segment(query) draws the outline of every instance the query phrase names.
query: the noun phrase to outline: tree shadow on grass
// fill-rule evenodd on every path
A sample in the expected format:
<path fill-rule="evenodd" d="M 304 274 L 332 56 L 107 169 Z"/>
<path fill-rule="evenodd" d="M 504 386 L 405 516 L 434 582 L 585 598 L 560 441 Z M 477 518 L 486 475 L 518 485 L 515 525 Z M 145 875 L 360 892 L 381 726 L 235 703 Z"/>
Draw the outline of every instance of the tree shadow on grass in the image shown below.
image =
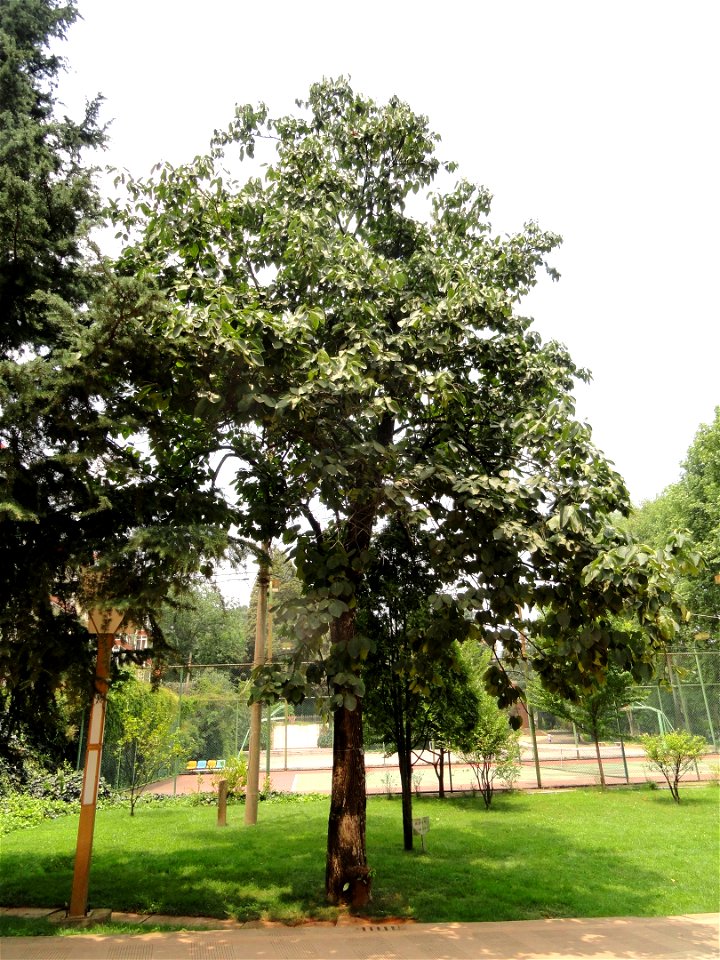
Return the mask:
<path fill-rule="evenodd" d="M 686 857 L 687 839 L 675 839 L 679 852 L 671 872 L 661 854 L 667 825 L 679 825 L 696 815 L 713 824 L 718 795 L 714 791 L 688 792 L 679 808 L 666 793 L 645 790 L 638 794 L 644 834 L 619 840 L 611 838 L 624 814 L 639 803 L 615 803 L 610 793 L 587 798 L 577 794 L 571 803 L 586 819 L 570 833 L 562 822 L 569 805 L 536 802 L 536 797 L 520 794 L 497 797 L 488 813 L 479 799 L 423 800 L 416 805 L 417 815 L 431 816 L 425 854 L 402 851 L 401 804 L 377 799 L 368 806 L 368 857 L 374 876 L 371 916 L 409 916 L 428 922 L 673 914 L 708 910 L 699 892 L 716 863 L 710 844 L 699 841 L 693 857 Z M 335 915 L 324 899 L 324 872 L 327 817 L 326 803 L 296 804 L 276 813 L 261 808 L 258 826 L 245 828 L 240 809 L 227 829 L 214 826 L 215 810 L 206 807 L 200 815 L 149 808 L 131 820 L 125 811 L 99 811 L 90 883 L 90 906 L 126 911 L 239 919 L 271 918 L 292 922 Z M 10 905 L 61 907 L 69 900 L 77 818 L 66 825 L 56 822 L 14 837 L 3 851 L 3 882 L 0 902 Z M 687 870 L 697 873 L 695 888 L 685 892 Z"/>
<path fill-rule="evenodd" d="M 148 809 L 144 815 L 122 823 L 115 815 L 112 832 L 97 828 L 90 877 L 90 906 L 109 907 L 117 911 L 215 917 L 247 920 L 268 917 L 292 922 L 306 916 L 321 918 L 329 916 L 324 897 L 324 859 L 325 837 L 320 823 L 292 821 L 246 828 L 239 822 L 222 829 L 209 824 L 190 831 L 181 843 L 176 838 L 163 849 L 162 835 L 152 837 L 144 850 L 141 840 L 151 820 L 157 820 L 157 831 L 163 831 L 163 822 Z M 9 905 L 63 906 L 70 897 L 74 844 L 68 849 L 40 852 L 4 851 L 3 866 L 7 882 L 3 884 L 2 901 Z M 118 836 L 118 823 L 125 827 L 125 839 Z"/>
<path fill-rule="evenodd" d="M 374 830 L 369 828 L 369 858 L 379 874 L 374 889 L 376 906 L 390 914 L 409 915 L 426 922 L 519 920 L 555 917 L 647 916 L 714 910 L 712 893 L 702 889 L 697 876 L 712 870 L 717 858 L 707 849 L 705 865 L 687 862 L 680 852 L 673 863 L 663 849 L 666 839 L 661 821 L 684 816 L 667 796 L 646 792 L 641 800 L 648 819 L 640 837 L 615 836 L 623 810 L 613 809 L 612 796 L 598 792 L 599 818 L 576 835 L 539 813 L 533 797 L 515 794 L 485 811 L 481 800 L 465 797 L 417 805 L 422 815 L 430 815 L 430 830 L 425 839 L 426 852 L 403 852 L 399 835 L 396 844 L 377 843 Z M 707 794 L 687 798 L 695 813 L 716 809 L 716 799 Z"/>

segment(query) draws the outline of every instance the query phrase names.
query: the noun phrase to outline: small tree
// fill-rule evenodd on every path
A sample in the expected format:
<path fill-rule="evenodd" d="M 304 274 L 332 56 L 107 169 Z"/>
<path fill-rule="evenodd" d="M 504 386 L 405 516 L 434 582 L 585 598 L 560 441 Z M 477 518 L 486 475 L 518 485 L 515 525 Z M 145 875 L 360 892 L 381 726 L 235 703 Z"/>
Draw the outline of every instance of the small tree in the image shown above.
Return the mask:
<path fill-rule="evenodd" d="M 499 709 L 493 698 L 486 694 L 481 695 L 478 706 L 478 717 L 476 725 L 470 734 L 460 745 L 461 759 L 471 767 L 486 808 L 490 808 L 494 792 L 495 778 L 511 782 L 517 779 L 520 757 L 519 734 L 510 728 L 507 714 Z"/>
<path fill-rule="evenodd" d="M 666 779 L 673 799 L 679 804 L 678 783 L 682 777 L 697 761 L 708 747 L 705 738 L 682 731 L 675 731 L 662 735 L 642 735 L 641 741 L 651 765 L 660 771 Z"/>
<path fill-rule="evenodd" d="M 455 741 L 463 761 L 471 767 L 486 807 L 490 808 L 496 777 L 511 785 L 518 778 L 520 757 L 519 734 L 511 728 L 508 713 L 499 708 L 495 698 L 489 695 L 484 686 L 484 677 L 491 663 L 490 651 L 471 641 L 461 647 L 461 658 L 470 680 L 470 685 L 476 700 L 476 706 L 473 712 L 473 723 L 456 737 Z"/>
<path fill-rule="evenodd" d="M 477 688 L 460 653 L 461 647 L 455 646 L 459 656 L 451 671 L 446 674 L 441 685 L 424 704 L 425 716 L 423 746 L 430 752 L 438 783 L 438 794 L 441 799 L 445 799 L 445 775 L 446 763 L 449 770 L 450 752 L 469 736 L 477 721 L 479 696 Z"/>
<path fill-rule="evenodd" d="M 463 618 L 449 619 L 432 608 L 430 601 L 443 585 L 432 564 L 433 535 L 394 518 L 377 536 L 364 586 L 359 590 L 358 627 L 372 643 L 362 668 L 365 687 L 364 707 L 370 727 L 384 743 L 392 744 L 398 756 L 402 796 L 404 849 L 413 849 L 412 810 L 412 774 L 413 752 L 433 740 L 437 747 L 433 762 L 438 779 L 440 797 L 444 796 L 444 763 L 447 752 L 446 745 L 473 724 L 475 701 L 455 640 L 464 638 L 470 624 Z M 427 654 L 428 644 L 434 647 L 434 655 Z"/>
<path fill-rule="evenodd" d="M 190 738 L 177 727 L 178 711 L 177 697 L 166 689 L 151 690 L 150 686 L 132 679 L 123 684 L 113 698 L 119 731 L 115 749 L 119 762 L 124 764 L 130 803 L 130 815 L 134 816 L 135 807 L 145 787 L 156 779 L 190 748 Z"/>
<path fill-rule="evenodd" d="M 592 739 L 595 749 L 601 787 L 606 786 L 599 741 L 612 730 L 617 721 L 618 709 L 642 702 L 644 695 L 638 693 L 631 674 L 610 665 L 604 676 L 596 681 L 591 687 L 573 689 L 574 700 L 542 688 L 539 684 L 533 684 L 532 702 L 545 711 L 570 722 Z"/>

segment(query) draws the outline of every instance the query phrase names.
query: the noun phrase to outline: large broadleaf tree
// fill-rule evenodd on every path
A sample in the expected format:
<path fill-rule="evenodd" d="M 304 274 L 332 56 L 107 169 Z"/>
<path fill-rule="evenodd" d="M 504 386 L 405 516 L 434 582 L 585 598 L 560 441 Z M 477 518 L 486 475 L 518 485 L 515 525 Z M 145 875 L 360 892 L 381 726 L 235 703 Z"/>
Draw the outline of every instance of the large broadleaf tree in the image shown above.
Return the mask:
<path fill-rule="evenodd" d="M 709 634 L 717 639 L 720 607 L 720 407 L 716 407 L 711 422 L 700 425 L 683 461 L 680 479 L 666 488 L 658 497 L 641 505 L 630 518 L 630 528 L 637 537 L 655 545 L 662 544 L 677 530 L 684 530 L 704 561 L 700 570 L 681 578 L 679 590 L 692 614 L 689 630 L 694 634 Z"/>
<path fill-rule="evenodd" d="M 662 557 L 648 563 L 608 518 L 629 509 L 627 489 L 574 416 L 571 392 L 575 379 L 583 376 L 560 344 L 543 342 L 518 307 L 560 239 L 530 223 L 513 236 L 494 236 L 489 220 L 490 193 L 454 176 L 454 165 L 440 163 L 428 121 L 396 98 L 377 104 L 342 79 L 315 84 L 294 115 L 272 119 L 265 108 L 240 107 L 227 129 L 216 133 L 209 152 L 182 167 L 161 166 L 148 180 L 128 182 L 130 202 L 116 211 L 128 238 L 118 269 L 163 294 L 166 310 L 147 321 L 157 336 L 187 347 L 170 390 L 163 393 L 167 409 L 213 433 L 237 495 L 240 532 L 260 543 L 281 535 L 290 545 L 303 591 L 294 626 L 302 661 L 329 629 L 332 650 L 323 660 L 334 712 L 334 756 L 325 885 L 330 901 L 361 903 L 369 896 L 370 874 L 366 856 L 361 667 L 372 642 L 356 627 L 357 600 L 376 533 L 390 517 L 432 530 L 432 566 L 446 587 L 431 599 L 440 618 L 469 618 L 473 635 L 505 654 L 488 669 L 487 684 L 506 705 L 519 695 L 502 666 L 522 657 L 521 634 L 535 608 L 542 607 L 549 648 L 535 655 L 535 667 L 548 683 L 560 687 L 578 678 L 555 671 L 554 648 L 576 663 L 575 674 L 590 678 L 611 660 L 640 679 L 650 671 L 648 645 L 628 646 L 607 616 L 629 606 L 642 621 L 651 647 L 673 630 L 663 611 L 672 596 Z M 453 633 L 439 628 L 426 641 L 425 655 L 438 655 Z M 288 697 L 301 697 L 305 678 L 299 665 L 283 684 Z M 275 672 L 266 683 L 258 678 L 258 696 L 277 693 Z M 241 159 L 252 163 L 247 179 L 228 173 Z M 450 184 L 445 191 L 431 192 L 434 179 Z"/>

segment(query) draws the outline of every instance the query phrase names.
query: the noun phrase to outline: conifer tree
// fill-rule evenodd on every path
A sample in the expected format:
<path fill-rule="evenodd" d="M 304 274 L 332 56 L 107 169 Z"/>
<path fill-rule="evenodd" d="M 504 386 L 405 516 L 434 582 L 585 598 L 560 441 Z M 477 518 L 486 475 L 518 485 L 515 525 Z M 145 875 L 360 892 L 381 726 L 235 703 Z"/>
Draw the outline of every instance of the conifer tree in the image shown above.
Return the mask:
<path fill-rule="evenodd" d="M 227 526 L 207 473 L 199 470 L 196 446 L 203 434 L 189 421 L 180 442 L 169 444 L 159 426 L 163 395 L 178 382 L 167 355 L 147 333 L 146 319 L 163 311 L 162 297 L 150 294 L 131 277 L 117 276 L 87 245 L 88 232 L 99 220 L 101 203 L 84 151 L 102 146 L 104 134 L 98 123 L 99 97 L 90 102 L 80 122 L 59 118 L 55 90 L 64 61 L 47 50 L 77 18 L 76 6 L 48 0 L 12 0 L 0 4 L 0 381 L 0 675 L 0 750 L 11 751 L 17 735 L 51 753 L 66 748 L 54 693 L 71 673 L 89 678 L 94 646 L 78 613 L 86 601 L 126 608 L 134 623 L 145 623 L 172 588 L 190 583 L 209 555 L 223 551 Z M 83 572 L 92 566 L 96 575 L 89 580 Z M 91 583 L 93 598 L 83 598 Z"/>

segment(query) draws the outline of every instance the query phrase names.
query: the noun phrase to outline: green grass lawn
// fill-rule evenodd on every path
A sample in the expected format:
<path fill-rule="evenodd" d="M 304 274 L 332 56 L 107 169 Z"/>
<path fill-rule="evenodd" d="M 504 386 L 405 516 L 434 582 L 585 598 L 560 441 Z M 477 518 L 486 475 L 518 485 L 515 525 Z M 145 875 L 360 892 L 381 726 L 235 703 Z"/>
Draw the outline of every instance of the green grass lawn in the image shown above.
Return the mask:
<path fill-rule="evenodd" d="M 465 798 L 416 800 L 413 814 L 431 818 L 425 852 L 403 852 L 400 799 L 370 798 L 368 805 L 368 858 L 374 873 L 371 916 L 407 916 L 425 922 L 508 920 L 550 917 L 643 916 L 715 911 L 718 906 L 718 786 L 685 787 L 680 806 L 673 803 L 667 791 L 636 789 L 500 794 L 488 813 L 480 800 Z M 328 800 L 262 803 L 256 827 L 245 827 L 242 807 L 229 807 L 229 827 L 218 829 L 214 807 L 140 806 L 132 820 L 126 809 L 112 808 L 98 811 L 90 886 L 90 906 L 129 911 L 251 919 L 259 917 L 289 921 L 335 916 L 324 902 L 324 870 Z M 2 838 L 0 904 L 8 906 L 62 906 L 69 898 L 78 817 L 64 817 Z"/>

